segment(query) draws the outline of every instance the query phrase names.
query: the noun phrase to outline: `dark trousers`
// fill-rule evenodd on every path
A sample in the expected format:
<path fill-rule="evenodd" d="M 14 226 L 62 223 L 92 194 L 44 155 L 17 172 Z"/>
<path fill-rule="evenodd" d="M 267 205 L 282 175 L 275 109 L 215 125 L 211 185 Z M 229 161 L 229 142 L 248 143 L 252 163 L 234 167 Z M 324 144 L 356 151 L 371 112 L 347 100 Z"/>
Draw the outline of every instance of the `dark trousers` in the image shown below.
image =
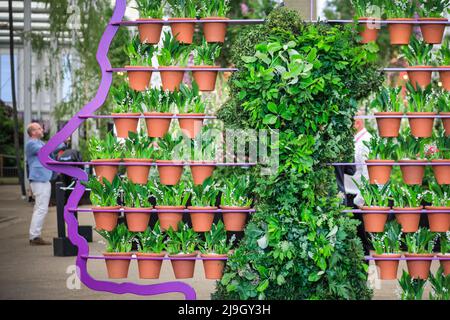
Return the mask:
<path fill-rule="evenodd" d="M 359 219 L 360 223 L 357 228 L 357 234 L 358 236 L 361 240 L 363 246 L 364 252 L 365 255 L 369 255 L 369 253 L 372 248 L 371 242 L 369 241 L 369 237 L 367 233 L 365 231 L 362 216 L 362 214 L 354 214 L 355 219 Z M 345 205 L 354 209 L 358 209 L 358 207 L 354 204 L 354 200 L 356 196 L 357 195 L 351 194 L 346 194 L 345 203 Z"/>

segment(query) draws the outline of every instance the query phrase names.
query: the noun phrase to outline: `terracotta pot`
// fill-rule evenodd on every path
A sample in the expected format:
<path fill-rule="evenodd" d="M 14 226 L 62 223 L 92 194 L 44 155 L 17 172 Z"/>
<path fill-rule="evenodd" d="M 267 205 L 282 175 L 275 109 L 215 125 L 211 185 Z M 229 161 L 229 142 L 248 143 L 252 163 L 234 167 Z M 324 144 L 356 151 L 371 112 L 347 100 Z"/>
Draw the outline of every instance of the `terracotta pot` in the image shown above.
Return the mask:
<path fill-rule="evenodd" d="M 174 164 L 181 164 L 181 162 L 180 161 L 168 160 L 157 160 L 156 163 L 172 163 L 175 165 L 171 166 L 159 166 L 158 164 L 158 169 L 160 181 L 161 184 L 166 185 L 175 185 L 179 182 L 183 172 L 183 166 Z"/>
<path fill-rule="evenodd" d="M 446 210 L 450 210 L 450 207 L 441 207 L 429 206 L 425 206 L 425 209 L 429 211 L 427 213 L 429 225 L 429 228 L 431 232 L 446 232 L 450 230 L 450 213 L 433 213 L 432 211 Z"/>
<path fill-rule="evenodd" d="M 153 24 L 138 24 L 138 27 L 140 38 L 141 43 L 158 44 L 160 39 L 162 29 L 163 25 L 162 23 L 157 23 Z M 139 18 L 141 19 L 137 19 L 137 21 L 163 21 L 162 19 L 146 18 Z"/>
<path fill-rule="evenodd" d="M 160 228 L 164 231 L 169 229 L 171 226 L 173 230 L 176 231 L 178 230 L 178 223 L 182 220 L 183 216 L 183 212 L 158 212 L 158 219 L 160 223 Z M 181 210 L 186 208 L 183 206 L 155 206 L 156 209 L 173 210 Z"/>
<path fill-rule="evenodd" d="M 250 207 L 246 207 L 224 206 L 220 206 L 221 209 L 228 210 L 236 210 L 236 212 L 223 212 L 222 215 L 223 220 L 225 229 L 227 231 L 243 231 L 245 227 L 246 220 L 249 213 L 240 211 L 241 210 L 246 210 L 250 209 Z"/>
<path fill-rule="evenodd" d="M 179 125 L 183 133 L 187 136 L 192 139 L 194 139 L 201 130 L 202 128 L 204 119 L 201 118 L 197 119 L 189 118 L 179 118 L 178 121 L 179 121 Z M 188 114 L 180 114 L 178 115 L 187 116 L 205 116 L 205 114 L 203 113 L 190 113 Z"/>
<path fill-rule="evenodd" d="M 442 165 L 440 166 L 432 166 L 435 178 L 436 178 L 438 184 L 441 185 L 446 185 L 450 184 L 450 165 Z M 450 162 L 450 159 L 436 159 L 431 161 L 432 163 L 449 162 Z"/>
<path fill-rule="evenodd" d="M 361 43 L 365 44 L 370 42 L 374 42 L 377 40 L 378 34 L 379 29 L 375 28 L 374 26 L 369 23 L 365 23 L 367 24 L 359 24 L 362 30 L 359 33 L 362 38 Z M 362 17 L 358 19 L 361 21 L 372 20 L 377 20 L 377 18 L 369 17 Z"/>
<path fill-rule="evenodd" d="M 118 171 L 118 166 L 116 165 L 93 165 L 94 171 L 95 169 L 95 174 L 100 182 L 103 183 L 102 177 L 103 179 L 103 177 L 110 182 L 112 182 Z M 118 163 L 122 160 L 120 159 L 94 159 L 90 161 L 94 163 L 99 162 L 105 162 Z"/>
<path fill-rule="evenodd" d="M 213 91 L 215 90 L 216 80 L 218 72 L 219 71 L 207 71 L 200 70 L 196 71 L 192 71 L 193 76 L 195 81 L 198 85 L 200 91 Z M 191 68 L 219 68 L 219 66 L 191 66 Z"/>
<path fill-rule="evenodd" d="M 421 24 L 420 27 L 423 38 L 426 43 L 431 44 L 440 44 L 442 41 L 443 36 L 446 26 L 446 24 Z M 419 18 L 420 21 L 441 21 L 446 22 L 449 21 L 445 18 Z"/>
<path fill-rule="evenodd" d="M 450 260 L 440 260 L 440 263 L 444 270 L 444 275 L 446 275 L 446 276 L 450 274 Z M 436 256 L 442 258 L 447 257 L 447 259 L 450 255 L 448 254 L 439 254 Z"/>
<path fill-rule="evenodd" d="M 419 213 L 396 213 L 395 216 L 398 223 L 401 224 L 402 228 L 402 232 L 407 233 L 411 232 L 415 232 L 418 230 L 419 226 L 420 218 L 421 214 Z M 392 209 L 399 211 L 421 210 L 424 207 L 409 207 L 403 208 L 395 207 Z"/>
<path fill-rule="evenodd" d="M 129 180 L 133 183 L 140 184 L 146 184 L 148 180 L 148 178 L 150 167 L 151 162 L 152 164 L 152 159 L 133 159 L 127 158 L 123 160 L 126 163 L 136 163 L 141 162 L 150 164 L 148 165 L 140 165 L 126 166 L 127 176 Z"/>
<path fill-rule="evenodd" d="M 209 23 L 203 23 L 203 31 L 205 38 L 207 42 L 214 42 L 223 43 L 225 38 L 227 26 L 227 23 L 223 22 L 211 22 Z M 204 17 L 206 18 L 201 18 L 201 20 L 229 20 L 229 18 L 223 17 Z"/>
<path fill-rule="evenodd" d="M 449 70 L 447 71 L 439 71 L 440 79 L 440 80 L 442 83 L 442 87 L 448 91 L 450 91 L 450 70 L 450 66 L 439 66 L 442 68 L 448 68 Z"/>
<path fill-rule="evenodd" d="M 376 118 L 378 129 L 378 130 L 380 137 L 398 137 L 400 127 L 402 118 Z M 399 116 L 403 114 L 402 112 L 376 112 L 375 115 L 381 115 L 386 116 L 391 115 L 395 115 Z"/>
<path fill-rule="evenodd" d="M 408 273 L 409 273 L 411 277 L 415 279 L 419 278 L 424 280 L 428 279 L 429 274 L 432 261 L 433 260 L 407 260 Z M 412 257 L 416 258 L 425 257 L 432 257 L 435 255 L 433 254 L 419 254 L 405 253 L 405 257 Z"/>
<path fill-rule="evenodd" d="M 128 272 L 131 259 L 105 259 L 109 279 L 119 279 L 128 277 Z M 133 253 L 119 253 L 114 252 L 110 253 L 102 253 L 106 257 L 131 257 Z"/>
<path fill-rule="evenodd" d="M 195 266 L 195 261 L 197 260 L 192 259 L 188 260 L 178 259 L 171 259 L 171 262 L 174 273 L 176 279 L 181 279 L 192 278 L 194 274 Z M 183 257 L 189 258 L 196 257 L 198 253 L 195 253 L 191 254 L 185 254 L 169 255 L 170 258 L 174 257 L 178 258 Z"/>
<path fill-rule="evenodd" d="M 399 260 L 375 260 L 375 264 L 379 269 L 379 275 L 381 280 L 393 280 L 397 279 L 397 274 L 399 262 Z M 375 258 L 400 258 L 402 254 L 373 254 L 372 256 Z"/>
<path fill-rule="evenodd" d="M 409 185 L 422 185 L 423 178 L 425 173 L 425 165 L 401 165 L 400 168 L 402 173 L 403 179 L 404 182 Z M 400 160 L 397 162 L 402 163 L 409 163 L 413 164 L 416 163 L 425 162 L 425 160 L 421 159 L 423 160 L 417 159 L 419 160 Z"/>
<path fill-rule="evenodd" d="M 193 36 L 194 35 L 195 23 L 191 22 L 178 22 L 176 21 L 190 19 L 192 18 L 169 18 L 168 20 L 170 25 L 173 36 L 181 43 L 188 44 L 192 44 Z"/>
<path fill-rule="evenodd" d="M 417 84 L 422 88 L 426 87 L 431 83 L 432 71 L 420 71 L 420 69 L 424 68 L 428 68 L 431 66 L 410 66 L 409 68 L 419 69 L 417 70 L 419 71 L 407 71 L 408 77 L 410 82 L 415 89 L 417 89 Z"/>
<path fill-rule="evenodd" d="M 388 24 L 388 28 L 390 36 L 390 43 L 394 45 L 398 44 L 399 45 L 405 45 L 409 44 L 411 33 L 412 35 L 413 28 L 413 24 L 406 23 L 404 24 L 399 23 L 397 24 Z M 388 19 L 388 21 L 401 21 L 410 22 L 414 20 L 415 19 L 409 18 L 390 18 L 392 19 Z"/>
<path fill-rule="evenodd" d="M 409 124 L 411 129 L 411 133 L 414 137 L 419 138 L 427 138 L 432 136 L 433 126 L 434 122 L 434 118 L 408 118 Z M 429 116 L 438 114 L 435 112 L 408 112 L 407 115 L 414 115 L 416 116 L 425 115 Z"/>
<path fill-rule="evenodd" d="M 151 208 L 136 208 L 124 207 L 124 209 L 129 210 L 133 210 L 133 212 L 125 212 L 126 221 L 127 221 L 128 230 L 132 232 L 144 232 L 147 228 L 150 220 L 151 214 L 151 212 L 143 212 L 140 210 L 145 209 L 153 209 Z"/>
<path fill-rule="evenodd" d="M 448 136 L 450 136 L 450 118 L 442 118 L 443 126 L 445 131 L 445 135 Z M 450 112 L 441 112 L 438 114 L 443 115 L 450 116 Z"/>
<path fill-rule="evenodd" d="M 166 252 L 158 253 L 146 253 L 136 252 L 137 259 L 139 272 L 139 277 L 142 279 L 158 279 L 160 276 L 160 271 L 162 266 L 163 260 L 150 260 L 138 259 L 141 257 L 164 257 Z"/>
<path fill-rule="evenodd" d="M 364 162 L 366 162 L 368 170 L 369 178 L 371 184 L 385 184 L 389 181 L 391 172 L 392 170 L 392 165 L 388 165 L 396 162 L 392 160 L 367 160 Z M 386 163 L 386 165 L 368 165 L 371 163 Z"/>
<path fill-rule="evenodd" d="M 117 135 L 118 137 L 122 138 L 126 138 L 128 137 L 128 133 L 129 131 L 134 132 L 136 133 L 139 120 L 139 118 L 114 118 L 114 123 L 116 127 Z M 112 113 L 112 116 L 138 116 L 141 114 L 139 113 Z"/>
<path fill-rule="evenodd" d="M 384 232 L 384 227 L 387 220 L 390 208 L 389 207 L 367 206 L 363 206 L 362 209 L 364 211 L 386 211 L 386 213 L 372 213 L 362 214 L 365 232 Z"/>
<path fill-rule="evenodd" d="M 203 184 L 204 180 L 205 180 L 211 176 L 212 176 L 213 172 L 216 167 L 214 166 L 208 165 L 204 165 L 206 166 L 190 166 L 192 176 L 194 185 L 199 185 Z M 194 164 L 200 163 L 211 164 L 216 162 L 210 161 L 192 161 L 190 162 Z"/>
<path fill-rule="evenodd" d="M 134 71 L 129 70 L 127 71 L 129 82 L 130 88 L 137 91 L 145 91 L 149 86 L 152 73 L 152 71 L 148 71 L 144 70 Z M 141 68 L 144 66 L 126 66 L 126 68 Z"/>
<path fill-rule="evenodd" d="M 147 130 L 147 133 L 149 137 L 162 137 L 168 132 L 171 122 L 172 118 L 145 118 Z M 150 112 L 146 112 L 145 111 L 144 116 L 173 116 L 173 113 Z"/>
<path fill-rule="evenodd" d="M 191 221 L 192 223 L 192 227 L 195 232 L 205 232 L 210 231 L 212 226 L 215 214 L 216 213 L 198 213 L 190 212 Z M 188 206 L 188 209 L 194 210 L 217 210 L 217 207 L 211 206 L 204 207 Z"/>
<path fill-rule="evenodd" d="M 184 76 L 184 70 L 162 70 L 164 71 L 160 71 L 161 80 L 163 89 L 172 92 L 176 89 L 178 90 Z M 161 68 L 178 69 L 181 67 L 173 66 L 161 66 Z"/>
<path fill-rule="evenodd" d="M 225 260 L 224 260 L 202 259 L 206 279 L 210 279 L 217 280 L 222 278 L 225 264 Z M 227 254 L 201 254 L 200 256 L 203 258 L 223 258 L 227 257 Z"/>
<path fill-rule="evenodd" d="M 109 212 L 95 211 L 97 212 L 93 212 L 94 216 L 95 224 L 95 228 L 99 230 L 112 231 L 114 230 L 117 225 L 118 220 L 119 212 Z M 113 210 L 120 209 L 120 206 L 110 206 L 108 207 L 92 207 L 92 209 L 96 209 Z"/>

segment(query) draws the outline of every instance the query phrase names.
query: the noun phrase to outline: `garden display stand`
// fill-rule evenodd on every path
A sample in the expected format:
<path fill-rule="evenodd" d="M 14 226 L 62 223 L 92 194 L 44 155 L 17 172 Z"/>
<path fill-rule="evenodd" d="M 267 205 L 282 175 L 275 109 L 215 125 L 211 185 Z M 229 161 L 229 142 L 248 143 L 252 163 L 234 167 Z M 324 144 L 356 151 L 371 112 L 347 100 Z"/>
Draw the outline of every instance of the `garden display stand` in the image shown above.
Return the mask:
<path fill-rule="evenodd" d="M 101 70 L 101 79 L 99 88 L 94 98 L 69 120 L 67 124 L 49 140 L 39 153 L 39 160 L 47 169 L 67 175 L 76 179 L 76 184 L 64 208 L 64 219 L 67 225 L 68 238 L 78 250 L 76 261 L 78 277 L 82 283 L 92 290 L 108 292 L 115 294 L 157 295 L 168 293 L 182 293 L 187 300 L 196 300 L 196 292 L 190 285 L 181 281 L 173 281 L 154 284 L 139 284 L 128 282 L 118 283 L 110 281 L 98 280 L 92 277 L 87 270 L 88 259 L 105 259 L 105 257 L 89 256 L 89 246 L 85 238 L 79 234 L 77 221 L 75 213 L 82 210 L 78 209 L 78 204 L 86 189 L 80 181 L 87 181 L 88 175 L 84 170 L 75 166 L 90 163 L 70 162 L 63 163 L 50 160 L 50 154 L 58 145 L 64 141 L 89 118 L 112 118 L 113 116 L 94 115 L 94 112 L 100 108 L 106 100 L 113 80 L 113 72 L 128 70 L 124 68 L 112 68 L 107 56 L 110 45 L 120 26 L 133 26 L 142 23 L 154 23 L 156 22 L 122 21 L 126 7 L 126 0 L 117 0 L 113 14 L 100 40 L 96 56 Z M 231 24 L 240 24 L 263 23 L 263 20 L 228 20 L 224 22 Z M 254 165 L 250 163 L 215 164 L 223 167 L 231 165 L 244 167 Z M 236 69 L 228 68 L 217 68 L 217 71 L 236 71 Z M 196 19 L 192 22 L 199 23 L 204 22 Z M 167 20 L 156 23 L 167 24 Z M 212 116 L 205 116 L 201 118 L 216 118 Z M 214 212 L 223 212 L 227 211 L 218 209 Z M 188 72 L 192 68 L 182 68 Z M 196 257 L 192 259 L 209 259 Z M 169 258 L 164 257 L 159 259 L 164 260 Z M 247 210 L 247 212 L 254 212 L 254 210 Z M 150 116 L 138 116 L 145 118 Z M 182 116 L 170 116 L 176 118 Z M 152 213 L 158 210 L 152 209 Z M 190 210 L 183 210 L 184 213 Z M 115 257 L 108 257 L 109 260 Z M 136 259 L 134 256 L 129 259 Z"/>

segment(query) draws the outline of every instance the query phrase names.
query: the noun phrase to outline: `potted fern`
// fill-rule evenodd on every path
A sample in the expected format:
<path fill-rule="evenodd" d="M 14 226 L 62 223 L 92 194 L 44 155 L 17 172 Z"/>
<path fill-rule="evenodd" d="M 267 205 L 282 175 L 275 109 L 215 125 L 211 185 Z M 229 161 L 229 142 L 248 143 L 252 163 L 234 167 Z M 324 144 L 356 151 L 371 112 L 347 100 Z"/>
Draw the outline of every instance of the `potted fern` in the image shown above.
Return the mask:
<path fill-rule="evenodd" d="M 378 129 L 379 135 L 384 138 L 393 137 L 397 137 L 399 133 L 402 118 L 398 117 L 389 118 L 385 116 L 401 116 L 403 113 L 403 101 L 401 97 L 401 87 L 389 87 L 383 86 L 372 103 L 370 105 L 378 111 L 374 113 L 377 116 L 383 116 L 383 118 L 376 118 Z"/>
<path fill-rule="evenodd" d="M 439 71 L 440 77 L 440 79 L 442 83 L 443 88 L 448 91 L 450 91 L 450 39 L 446 38 L 437 52 L 436 55 L 439 67 L 449 69 L 447 70 Z"/>
<path fill-rule="evenodd" d="M 152 207 L 149 201 L 149 191 L 146 185 L 136 184 L 128 180 L 124 180 L 122 183 L 123 197 L 124 209 L 126 210 L 125 215 L 127 223 L 128 229 L 133 232 L 141 232 L 145 231 L 148 225 L 150 220 L 151 212 L 147 211 L 142 211 L 142 209 L 151 209 Z"/>
<path fill-rule="evenodd" d="M 201 258 L 203 258 L 203 265 L 206 279 L 213 279 L 217 280 L 222 278 L 225 262 L 226 261 L 222 259 L 227 257 L 235 239 L 235 235 L 232 236 L 228 242 L 227 239 L 227 233 L 221 220 L 216 224 L 212 225 L 211 230 L 204 233 L 204 240 L 200 242 L 199 248 L 201 253 Z"/>
<path fill-rule="evenodd" d="M 216 64 L 216 59 L 220 56 L 221 48 L 217 43 L 208 43 L 203 37 L 202 44 L 194 47 L 193 53 L 195 66 L 192 66 L 192 68 L 219 68 Z M 192 73 L 195 81 L 198 85 L 200 91 L 214 91 L 215 89 L 217 75 L 217 71 L 194 70 Z"/>
<path fill-rule="evenodd" d="M 444 273 L 447 277 L 450 273 L 450 258 L 449 260 L 450 254 L 450 231 L 445 232 L 447 233 L 442 233 L 440 236 L 440 254 L 436 255 L 440 258 L 441 258 L 440 262 L 441 266 L 444 270 Z M 444 257 L 447 260 L 443 260 Z"/>
<path fill-rule="evenodd" d="M 157 57 L 159 66 L 161 68 L 167 69 L 160 71 L 162 86 L 163 90 L 168 90 L 171 92 L 178 88 L 183 79 L 184 71 L 179 69 L 182 67 L 186 67 L 190 51 L 190 47 L 181 44 L 176 38 L 171 36 L 169 32 L 165 32 L 164 35 L 162 47 Z"/>
<path fill-rule="evenodd" d="M 430 231 L 435 232 L 448 232 L 450 229 L 450 213 L 443 213 L 438 211 L 443 210 L 450 210 L 450 185 L 440 185 L 436 183 L 430 183 L 428 190 L 424 192 L 424 199 L 432 205 L 424 206 L 427 211 L 427 215 L 429 224 Z"/>
<path fill-rule="evenodd" d="M 365 161 L 367 165 L 370 182 L 372 184 L 384 184 L 389 181 L 392 168 L 392 164 L 396 162 L 392 159 L 395 148 L 393 141 L 389 138 L 381 138 L 374 136 L 368 141 L 363 141 L 364 145 L 369 149 L 368 160 Z"/>
<path fill-rule="evenodd" d="M 159 222 L 157 221 L 153 228 L 148 227 L 144 232 L 136 233 L 138 252 L 136 253 L 140 279 L 158 279 L 165 254 L 165 234 L 161 230 Z M 141 259 L 143 258 L 156 258 L 154 259 Z"/>
<path fill-rule="evenodd" d="M 448 91 L 442 91 L 439 96 L 438 101 L 438 105 L 439 115 L 446 116 L 450 116 L 450 92 Z M 450 135 L 450 118 L 442 118 L 442 121 L 445 132 L 445 134 L 448 138 Z"/>
<path fill-rule="evenodd" d="M 410 233 L 406 234 L 404 242 L 406 243 L 408 253 L 405 253 L 405 257 L 410 258 L 419 258 L 416 260 L 407 260 L 408 271 L 412 278 L 417 278 L 426 280 L 428 278 L 431 264 L 433 260 L 420 260 L 420 258 L 430 258 L 434 256 L 433 250 L 437 237 L 437 235 L 425 228 L 421 228 L 414 233 Z"/>
<path fill-rule="evenodd" d="M 441 185 L 450 185 L 450 165 L 444 163 L 450 162 L 450 138 L 446 137 L 443 130 L 439 132 L 434 136 L 435 145 L 429 145 L 426 154 L 427 158 L 430 159 L 433 164 L 439 164 L 432 166 L 433 172 L 437 183 Z"/>
<path fill-rule="evenodd" d="M 400 166 L 404 183 L 411 185 L 421 185 L 422 183 L 425 172 L 425 164 L 418 164 L 426 162 L 424 151 L 425 153 L 425 147 L 426 139 L 420 139 L 413 137 L 410 133 L 410 131 L 407 127 L 397 139 L 397 148 L 395 149 L 397 156 L 398 163 L 405 164 Z"/>
<path fill-rule="evenodd" d="M 152 71 L 148 70 L 128 70 L 131 69 L 136 69 L 144 67 L 148 67 L 152 65 L 152 59 L 153 55 L 156 51 L 156 46 L 140 42 L 139 36 L 135 35 L 131 40 L 125 47 L 125 52 L 129 58 L 130 64 L 126 66 L 129 80 L 130 87 L 134 90 L 143 91 L 147 89 L 149 85 L 152 73 Z"/>
<path fill-rule="evenodd" d="M 191 157 L 189 162 L 194 185 L 201 185 L 207 178 L 211 177 L 216 167 L 214 159 L 215 157 L 216 145 L 213 137 L 206 132 L 211 132 L 205 129 L 202 134 L 196 137 L 198 138 L 192 140 Z"/>
<path fill-rule="evenodd" d="M 402 276 L 398 281 L 401 289 L 402 289 L 401 296 L 401 300 L 422 300 L 426 280 L 422 279 L 415 279 L 409 274 L 405 271 L 403 271 Z"/>
<path fill-rule="evenodd" d="M 170 112 L 173 101 L 173 94 L 169 91 L 165 91 L 159 88 L 152 88 L 143 93 L 143 101 L 146 108 L 146 112 L 144 112 L 144 116 L 173 116 L 173 112 Z M 149 137 L 159 138 L 164 136 L 168 132 L 171 122 L 172 118 L 146 118 L 147 133 Z"/>
<path fill-rule="evenodd" d="M 411 71 L 407 71 L 408 77 L 410 82 L 416 89 L 418 85 L 423 88 L 428 86 L 431 82 L 432 71 L 424 71 L 419 69 L 432 67 L 432 57 L 431 53 L 434 45 L 427 44 L 413 36 L 408 46 L 402 47 L 402 56 L 408 61 L 409 68 L 413 68 L 418 70 Z"/>
<path fill-rule="evenodd" d="M 188 209 L 193 210 L 217 210 L 216 201 L 219 194 L 220 188 L 218 184 L 214 184 L 211 178 L 207 178 L 201 185 L 192 185 L 191 206 L 188 206 Z M 203 213 L 199 212 L 190 212 L 190 215 L 193 229 L 197 232 L 205 232 L 211 230 L 215 214 L 214 212 Z"/>
<path fill-rule="evenodd" d="M 198 234 L 188 227 L 188 225 L 180 222 L 177 230 L 175 230 L 170 227 L 167 232 L 168 237 L 166 242 L 166 246 L 176 279 L 184 279 L 193 277 L 195 266 L 195 258 L 199 252 L 195 251 L 199 241 Z"/>
<path fill-rule="evenodd" d="M 179 111 L 179 116 L 196 116 L 201 117 L 205 116 L 206 104 L 202 99 L 199 93 L 199 88 L 196 82 L 192 82 L 192 89 L 183 84 L 180 87 L 180 96 L 184 97 L 181 102 L 177 102 L 177 106 Z M 202 129 L 204 118 L 178 118 L 179 124 L 182 131 L 185 135 L 192 139 L 194 139 Z"/>
<path fill-rule="evenodd" d="M 131 250 L 134 234 L 128 230 L 124 224 L 119 224 L 115 229 L 110 231 L 102 230 L 96 230 L 107 242 L 106 252 L 103 253 L 109 278 L 113 279 L 128 278 L 128 272 L 132 254 Z M 111 257 L 115 259 L 107 259 Z"/>
<path fill-rule="evenodd" d="M 192 43 L 195 26 L 195 22 L 183 22 L 183 20 L 190 19 L 196 19 L 198 12 L 198 0 L 167 0 L 170 6 L 171 16 L 168 20 L 169 21 L 172 33 L 177 39 L 180 43 L 186 44 L 190 44 Z"/>
<path fill-rule="evenodd" d="M 103 139 L 97 139 L 94 135 L 89 139 L 88 146 L 88 150 L 89 156 L 94 165 L 93 166 L 95 174 L 100 182 L 102 182 L 104 177 L 108 181 L 112 182 L 118 171 L 118 166 L 117 164 L 121 161 L 123 149 L 121 144 L 118 142 L 116 137 L 109 131 Z M 111 163 L 111 165 L 95 165 L 100 162 L 104 162 Z"/>
<path fill-rule="evenodd" d="M 118 88 L 112 87 L 111 92 L 114 103 L 112 115 L 114 118 L 114 122 L 118 137 L 123 138 L 127 138 L 129 132 L 137 132 L 137 128 L 139 120 L 138 116 L 142 113 L 142 96 L 140 92 L 130 89 L 126 83 L 122 83 Z M 130 116 L 135 118 L 126 118 Z"/>
<path fill-rule="evenodd" d="M 125 140 L 124 157 L 124 162 L 127 164 L 131 164 L 126 166 L 127 176 L 130 181 L 134 183 L 141 184 L 146 184 L 148 179 L 149 169 L 150 171 L 150 165 L 153 161 L 153 157 L 155 153 L 155 151 L 152 138 L 151 138 L 146 135 L 130 132 L 129 137 Z M 135 164 L 136 163 L 144 163 L 142 164 Z"/>
<path fill-rule="evenodd" d="M 450 0 L 418 0 L 418 12 L 420 16 L 419 20 L 424 21 L 432 21 L 434 22 L 439 21 L 446 22 L 449 20 L 443 17 L 443 15 L 447 9 L 450 4 Z M 430 44 L 441 44 L 446 25 L 445 23 L 442 24 L 421 24 L 420 27 L 422 35 L 425 41 Z"/>
<path fill-rule="evenodd" d="M 405 45 L 409 43 L 410 39 L 413 29 L 413 18 L 415 11 L 415 5 L 413 1 L 409 0 L 398 0 L 394 1 L 387 1 L 383 2 L 387 19 L 388 21 L 399 22 L 397 23 L 392 23 L 388 25 L 388 28 L 390 36 L 390 43 L 394 45 Z"/>
<path fill-rule="evenodd" d="M 408 102 L 408 110 L 407 115 L 414 116 L 434 116 L 438 113 L 434 111 L 436 100 L 432 91 L 431 85 L 428 85 L 424 90 L 418 85 L 416 89 L 409 83 L 405 84 L 408 92 L 407 96 Z M 434 118 L 424 118 L 419 117 L 415 118 L 408 118 L 412 135 L 417 138 L 428 138 L 432 136 Z"/>
<path fill-rule="evenodd" d="M 92 209 L 96 211 L 93 212 L 96 227 L 96 229 L 101 230 L 111 231 L 116 227 L 119 215 L 119 211 L 112 212 L 108 212 L 108 210 L 118 210 L 120 207 L 117 200 L 120 195 L 120 187 L 121 181 L 116 175 L 111 183 L 103 177 L 103 184 L 95 178 L 91 176 L 87 182 L 83 181 L 81 183 L 91 190 L 90 193 L 90 201 L 93 206 Z"/>
<path fill-rule="evenodd" d="M 226 231 L 244 231 L 245 225 L 249 213 L 241 211 L 250 209 L 252 202 L 252 198 L 249 196 L 252 189 L 252 184 L 248 176 L 238 175 L 233 174 L 222 179 L 222 192 L 220 204 L 220 208 L 224 210 L 230 210 L 230 212 L 223 212 L 222 215 Z"/>
<path fill-rule="evenodd" d="M 358 21 L 368 21 L 378 19 L 381 17 L 376 18 L 367 15 L 369 12 L 371 6 L 379 5 L 379 1 L 373 0 L 351 0 L 351 4 L 352 4 L 356 14 L 355 17 Z M 359 33 L 362 39 L 361 43 L 365 44 L 370 42 L 374 42 L 377 40 L 379 28 L 369 22 L 359 25 L 360 31 Z"/>
<path fill-rule="evenodd" d="M 163 15 L 164 11 L 165 1 L 163 0 L 136 0 L 136 5 L 135 9 L 137 9 L 139 13 L 139 17 L 138 21 L 157 21 L 162 22 Z M 158 44 L 162 30 L 163 24 L 161 23 L 153 23 L 149 24 L 139 24 L 138 27 L 140 39 L 141 43 Z"/>
<path fill-rule="evenodd" d="M 393 209 L 397 211 L 407 211 L 420 210 L 424 207 L 421 204 L 423 196 L 421 185 L 408 185 L 398 183 L 400 184 L 392 184 L 390 188 L 390 192 L 393 202 Z M 395 214 L 397 221 L 401 224 L 403 233 L 417 232 L 420 220 L 421 213 L 405 213 L 401 212 Z"/>
<path fill-rule="evenodd" d="M 386 224 L 384 233 L 370 233 L 370 237 L 375 253 L 371 255 L 378 260 L 374 261 L 380 272 L 380 279 L 385 280 L 392 280 L 397 279 L 397 275 L 399 260 L 389 260 L 392 258 L 401 258 L 400 250 L 400 246 L 402 233 L 400 225 L 395 221 L 391 221 Z M 382 258 L 390 258 L 386 260 L 382 260 Z"/>
<path fill-rule="evenodd" d="M 444 270 L 441 266 L 436 272 L 436 273 L 433 277 L 433 274 L 430 274 L 429 281 L 431 285 L 431 289 L 429 295 L 429 300 L 437 300 L 450 301 L 450 275 L 445 275 Z"/>
<path fill-rule="evenodd" d="M 211 0 L 207 1 L 201 2 L 200 13 L 201 19 L 206 21 L 211 20 L 230 20 L 226 16 L 230 8 L 229 5 L 230 0 Z M 203 22 L 203 32 L 207 42 L 214 42 L 223 43 L 225 38 L 227 25 L 226 22 Z"/>
<path fill-rule="evenodd" d="M 169 132 L 163 138 L 158 139 L 158 150 L 157 148 L 158 156 L 158 160 L 156 161 L 159 173 L 160 183 L 164 185 L 176 185 L 180 181 L 183 171 L 183 166 L 181 158 L 175 159 L 179 156 L 177 151 L 182 142 L 183 137 L 181 135 L 174 138 Z"/>

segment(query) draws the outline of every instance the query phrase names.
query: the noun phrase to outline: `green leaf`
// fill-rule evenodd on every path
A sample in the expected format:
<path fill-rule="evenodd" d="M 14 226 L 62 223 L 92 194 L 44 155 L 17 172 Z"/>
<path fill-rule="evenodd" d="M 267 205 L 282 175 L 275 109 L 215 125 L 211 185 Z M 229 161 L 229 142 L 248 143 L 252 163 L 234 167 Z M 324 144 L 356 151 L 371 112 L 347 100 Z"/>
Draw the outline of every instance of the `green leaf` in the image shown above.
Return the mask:
<path fill-rule="evenodd" d="M 269 102 L 267 106 L 269 110 L 270 112 L 271 110 L 271 112 L 276 114 L 277 112 L 277 105 L 273 102 Z"/>
<path fill-rule="evenodd" d="M 272 114 L 268 114 L 264 117 L 263 122 L 264 124 L 268 124 L 270 125 L 275 124 L 277 120 L 277 116 L 276 116 Z"/>
<path fill-rule="evenodd" d="M 256 292 L 262 292 L 266 290 L 269 284 L 269 279 L 265 279 L 264 281 L 259 284 L 256 290 L 258 291 Z"/>
<path fill-rule="evenodd" d="M 248 56 L 243 56 L 242 59 L 244 62 L 249 64 L 251 63 L 253 63 L 258 60 L 257 59 L 256 57 Z"/>

